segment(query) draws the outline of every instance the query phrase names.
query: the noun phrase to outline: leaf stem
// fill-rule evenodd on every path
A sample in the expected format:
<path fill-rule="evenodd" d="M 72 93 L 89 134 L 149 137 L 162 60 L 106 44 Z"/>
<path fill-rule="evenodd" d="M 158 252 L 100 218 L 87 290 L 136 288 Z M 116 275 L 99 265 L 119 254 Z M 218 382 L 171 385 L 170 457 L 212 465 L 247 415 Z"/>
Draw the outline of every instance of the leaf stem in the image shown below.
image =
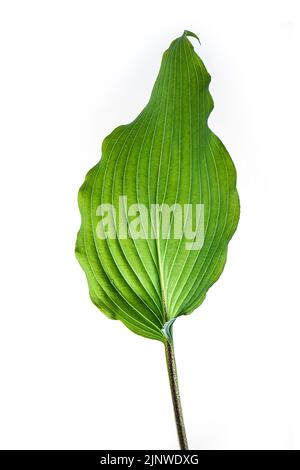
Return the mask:
<path fill-rule="evenodd" d="M 188 450 L 188 445 L 185 428 L 182 409 L 179 391 L 178 379 L 177 372 L 173 342 L 171 343 L 167 340 L 165 340 L 165 350 L 168 373 L 171 392 L 176 425 L 180 448 L 182 450 Z"/>

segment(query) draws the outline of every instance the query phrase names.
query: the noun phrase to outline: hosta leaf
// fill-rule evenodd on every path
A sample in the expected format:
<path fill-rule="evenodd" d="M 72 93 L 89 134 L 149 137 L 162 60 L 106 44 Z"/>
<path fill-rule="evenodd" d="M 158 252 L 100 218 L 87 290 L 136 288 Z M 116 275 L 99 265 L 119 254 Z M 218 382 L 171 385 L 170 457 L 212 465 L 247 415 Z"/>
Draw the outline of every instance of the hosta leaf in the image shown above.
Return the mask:
<path fill-rule="evenodd" d="M 102 157 L 99 163 L 89 171 L 79 193 L 79 201 L 82 223 L 77 239 L 76 250 L 77 257 L 87 276 L 91 298 L 97 307 L 110 318 L 120 320 L 135 333 L 158 340 L 170 339 L 173 321 L 179 316 L 191 312 L 201 304 L 209 288 L 220 276 L 226 260 L 228 243 L 236 228 L 239 216 L 239 202 L 236 187 L 236 172 L 230 156 L 224 146 L 208 127 L 207 121 L 214 104 L 208 90 L 210 77 L 202 61 L 195 52 L 187 36 L 197 36 L 187 31 L 173 42 L 163 56 L 161 67 L 148 104 L 132 123 L 118 127 L 104 140 L 102 147 Z M 183 233 L 180 238 L 174 236 L 166 237 L 163 228 L 162 212 L 149 210 L 155 203 L 159 209 L 177 204 L 181 208 L 202 204 L 204 209 L 204 240 L 200 249 L 187 249 L 187 241 L 192 241 Z M 101 223 L 110 213 L 98 208 L 103 204 L 112 205 L 116 209 L 111 215 L 111 225 L 115 230 L 101 240 Z M 174 234 L 174 226 L 180 219 L 170 212 L 170 235 Z M 142 238 L 126 237 L 126 228 L 131 236 L 133 228 L 141 230 Z M 142 206 L 148 211 L 127 212 L 135 204 Z M 188 210 L 183 216 L 182 224 L 185 229 L 189 214 Z M 193 225 L 198 220 L 191 209 Z M 150 228 L 156 237 L 148 236 Z"/>

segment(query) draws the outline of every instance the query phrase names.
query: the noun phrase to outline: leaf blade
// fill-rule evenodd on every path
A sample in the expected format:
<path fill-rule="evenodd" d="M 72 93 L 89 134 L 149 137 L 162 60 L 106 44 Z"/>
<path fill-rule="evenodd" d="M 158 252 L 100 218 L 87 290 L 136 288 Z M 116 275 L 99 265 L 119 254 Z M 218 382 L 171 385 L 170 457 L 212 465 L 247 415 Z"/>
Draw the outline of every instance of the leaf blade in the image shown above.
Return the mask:
<path fill-rule="evenodd" d="M 92 301 L 109 317 L 119 319 L 134 332 L 143 336 L 164 341 L 165 324 L 181 315 L 189 313 L 202 303 L 209 288 L 219 277 L 225 265 L 228 244 L 236 228 L 239 217 L 239 202 L 236 187 L 236 172 L 231 158 L 221 142 L 208 127 L 207 121 L 214 104 L 208 89 L 210 77 L 203 63 L 196 53 L 187 36 L 198 37 L 186 30 L 181 37 L 173 41 L 169 49 L 164 53 L 161 67 L 148 104 L 132 123 L 117 128 L 103 142 L 101 160 L 88 174 L 79 196 L 82 224 L 77 238 L 76 255 L 87 276 Z M 201 250 L 186 250 L 186 237 L 164 239 L 161 214 L 151 214 L 150 209 L 153 204 L 160 206 L 178 204 L 182 207 L 186 204 L 204 204 L 204 223 L 205 237 Z M 149 210 L 145 217 L 140 217 L 140 229 L 146 232 L 145 227 L 158 228 L 158 237 L 154 240 L 150 238 L 137 240 L 131 238 L 123 239 L 117 222 L 121 216 L 130 225 L 131 219 L 123 207 L 118 207 L 118 198 L 125 195 L 128 208 L 135 204 L 143 205 Z M 100 240 L 97 236 L 98 210 L 99 204 L 112 204 L 116 209 L 114 221 L 117 237 Z M 170 230 L 174 229 L 175 217 L 172 213 Z M 185 229 L 188 216 L 182 221 Z"/>

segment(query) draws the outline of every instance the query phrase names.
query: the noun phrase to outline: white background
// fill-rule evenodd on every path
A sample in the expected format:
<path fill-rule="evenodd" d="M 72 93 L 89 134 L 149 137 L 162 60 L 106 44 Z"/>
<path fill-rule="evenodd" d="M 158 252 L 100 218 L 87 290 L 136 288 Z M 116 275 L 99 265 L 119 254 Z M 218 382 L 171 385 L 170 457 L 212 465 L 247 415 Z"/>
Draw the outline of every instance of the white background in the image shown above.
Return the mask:
<path fill-rule="evenodd" d="M 219 1 L 215 0 L 121 1 L 12 0 L 0 2 L 0 158 L 1 236 L 0 353 L 0 447 L 12 449 L 169 449 L 178 447 L 162 345 L 134 335 L 119 322 L 109 321 L 90 301 L 85 277 L 74 256 L 74 244 L 80 220 L 77 204 L 77 192 L 87 171 L 99 160 L 102 139 L 117 126 L 132 121 L 147 102 L 164 49 L 187 28 L 200 36 L 202 46 L 195 45 L 212 77 L 211 87 L 215 108 L 210 118 L 210 125 L 228 148 L 237 167 L 241 209 L 240 225 L 230 245 L 227 265 L 218 283 L 211 288 L 203 305 L 190 316 L 178 319 L 174 328 L 181 392 L 190 447 L 194 449 L 300 449 L 299 189 L 300 183 L 299 126 L 299 1 Z"/>

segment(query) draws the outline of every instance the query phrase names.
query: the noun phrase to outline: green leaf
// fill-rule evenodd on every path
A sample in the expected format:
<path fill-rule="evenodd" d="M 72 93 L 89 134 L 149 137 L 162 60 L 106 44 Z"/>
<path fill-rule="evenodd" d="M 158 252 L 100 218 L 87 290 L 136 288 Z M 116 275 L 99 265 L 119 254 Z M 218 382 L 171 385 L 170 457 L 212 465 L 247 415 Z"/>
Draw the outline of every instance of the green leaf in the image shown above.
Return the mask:
<path fill-rule="evenodd" d="M 178 316 L 192 312 L 202 303 L 208 290 L 222 273 L 226 260 L 228 243 L 236 229 L 239 217 L 239 202 L 236 186 L 236 172 L 229 154 L 219 139 L 208 127 L 207 120 L 213 108 L 213 100 L 208 90 L 210 77 L 203 63 L 196 53 L 187 36 L 198 37 L 193 33 L 185 31 L 183 35 L 172 42 L 168 50 L 164 53 L 159 73 L 148 104 L 132 123 L 118 127 L 104 140 L 102 147 L 102 157 L 99 163 L 89 171 L 79 193 L 79 204 L 82 221 L 76 244 L 76 255 L 86 274 L 91 298 L 95 305 L 110 318 L 120 320 L 136 334 L 163 341 L 166 336 L 170 342 L 172 337 L 172 324 Z M 150 212 L 154 203 L 161 209 L 165 203 L 169 208 L 174 204 L 183 209 L 185 204 L 192 208 L 199 204 L 204 208 L 203 243 L 199 249 L 187 249 L 188 244 L 192 239 L 184 233 L 179 239 L 174 236 L 175 224 L 181 219 L 171 212 L 169 217 L 170 225 L 167 238 L 163 228 L 164 219 L 161 211 Z M 195 211 L 189 209 L 183 216 L 182 226 L 184 230 L 191 214 L 193 224 L 197 221 Z M 99 238 L 104 221 L 111 222 L 109 236 Z M 115 209 L 109 220 L 108 213 L 98 208 L 103 204 L 111 204 Z M 128 209 L 134 204 L 141 205 L 148 210 L 129 214 Z M 126 231 L 132 236 L 135 228 L 140 230 L 141 238 L 126 237 Z M 119 196 L 126 196 L 121 205 Z"/>

